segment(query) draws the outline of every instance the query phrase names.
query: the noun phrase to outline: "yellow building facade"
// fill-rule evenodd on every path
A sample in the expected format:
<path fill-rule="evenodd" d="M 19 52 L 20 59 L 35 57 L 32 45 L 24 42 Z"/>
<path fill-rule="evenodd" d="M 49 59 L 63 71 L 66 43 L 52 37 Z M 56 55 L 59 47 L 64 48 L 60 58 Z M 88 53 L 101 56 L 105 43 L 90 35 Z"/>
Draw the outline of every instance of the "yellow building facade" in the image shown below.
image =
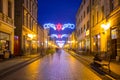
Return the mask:
<path fill-rule="evenodd" d="M 81 4 L 79 10 L 78 8 L 78 12 L 76 16 L 76 30 L 78 45 L 79 45 L 78 48 L 80 48 L 81 52 L 83 49 L 87 49 L 87 46 L 89 46 L 90 52 L 91 54 L 102 53 L 110 52 L 112 54 L 112 58 L 118 60 L 120 60 L 120 0 L 83 0 Z M 90 7 L 90 10 L 88 14 L 84 14 L 89 10 Z M 89 28 L 86 28 L 86 23 L 87 23 L 87 27 Z M 86 22 L 87 20 L 88 22 Z"/>
<path fill-rule="evenodd" d="M 76 33 L 77 37 L 78 45 L 78 50 L 82 51 L 86 53 L 89 53 L 90 49 L 90 0 L 83 0 L 78 10 L 76 17 L 76 29 L 77 35 Z"/>
<path fill-rule="evenodd" d="M 120 41 L 119 37 L 120 31 L 119 32 L 120 22 L 120 0 L 105 0 L 107 1 L 103 0 L 92 0 L 91 3 L 91 51 L 94 52 L 98 52 L 102 53 L 107 52 L 111 52 L 113 60 L 114 59 L 115 59 L 119 57 L 120 53 L 119 48 L 120 50 L 120 44 L 119 40 Z"/>
<path fill-rule="evenodd" d="M 15 30 L 14 22 L 14 0 L 0 0 L 0 54 L 4 53 L 6 50 L 9 51 L 10 51 L 10 53 L 7 58 L 11 57 L 10 56 L 11 53 L 13 56 L 14 52 L 14 28 Z"/>
<path fill-rule="evenodd" d="M 37 19 L 37 15 L 38 5 L 37 7 L 38 3 L 37 0 L 16 0 L 15 3 L 15 27 L 16 25 L 15 34 L 15 46 L 18 46 L 16 47 L 15 48 L 15 54 L 18 55 L 25 55 L 30 54 L 37 53 L 38 41 L 38 31 L 37 28 L 38 30 L 37 26 L 38 28 L 37 24 L 38 25 L 37 21 L 38 23 Z"/>

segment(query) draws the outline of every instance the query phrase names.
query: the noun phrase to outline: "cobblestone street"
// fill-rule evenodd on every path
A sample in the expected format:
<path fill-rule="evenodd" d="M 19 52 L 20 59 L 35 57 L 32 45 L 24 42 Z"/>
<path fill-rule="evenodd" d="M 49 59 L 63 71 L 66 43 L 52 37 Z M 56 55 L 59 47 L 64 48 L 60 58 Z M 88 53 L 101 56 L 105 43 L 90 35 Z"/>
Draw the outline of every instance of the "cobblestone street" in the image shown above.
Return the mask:
<path fill-rule="evenodd" d="M 61 50 L 61 51 L 54 53 L 56 54 L 46 56 L 32 63 L 27 66 L 20 69 L 12 73 L 3 79 L 4 80 L 101 80 L 98 76 L 91 71 L 76 59 L 72 56 L 66 53 L 65 51 Z"/>

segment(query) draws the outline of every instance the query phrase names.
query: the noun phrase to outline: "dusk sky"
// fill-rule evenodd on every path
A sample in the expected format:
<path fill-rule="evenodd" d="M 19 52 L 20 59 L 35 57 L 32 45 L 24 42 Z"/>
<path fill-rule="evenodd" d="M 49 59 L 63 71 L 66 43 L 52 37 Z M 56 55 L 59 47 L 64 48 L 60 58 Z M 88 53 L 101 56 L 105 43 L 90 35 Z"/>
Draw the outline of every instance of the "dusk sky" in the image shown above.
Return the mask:
<path fill-rule="evenodd" d="M 53 24 L 62 23 L 60 24 L 69 23 L 74 23 L 75 25 L 75 18 L 76 14 L 81 2 L 81 0 L 38 0 L 38 22 L 42 25 L 46 23 L 55 23 Z"/>
<path fill-rule="evenodd" d="M 76 14 L 82 0 L 38 0 L 38 20 L 39 24 L 43 26 L 45 23 L 50 23 L 55 24 L 55 25 L 59 23 L 62 24 L 70 23 L 75 24 L 76 18 L 75 19 L 76 15 Z M 56 31 L 52 29 L 50 29 L 50 31 L 49 35 L 52 34 L 58 34 L 56 35 L 61 34 L 71 34 L 75 29 L 74 30 L 68 29 L 66 28 L 65 30 L 57 31 Z M 61 40 L 65 40 L 68 38 L 64 38 L 62 39 L 58 39 Z"/>

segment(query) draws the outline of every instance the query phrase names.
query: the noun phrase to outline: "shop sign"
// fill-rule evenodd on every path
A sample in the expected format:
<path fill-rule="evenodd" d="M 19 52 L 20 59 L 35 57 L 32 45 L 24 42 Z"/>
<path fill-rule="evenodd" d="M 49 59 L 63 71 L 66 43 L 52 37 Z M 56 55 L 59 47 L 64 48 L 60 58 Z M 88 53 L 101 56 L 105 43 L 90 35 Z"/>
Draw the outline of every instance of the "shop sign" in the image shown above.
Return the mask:
<path fill-rule="evenodd" d="M 114 29 L 111 31 L 112 35 L 111 34 L 112 39 L 117 39 L 117 29 Z"/>

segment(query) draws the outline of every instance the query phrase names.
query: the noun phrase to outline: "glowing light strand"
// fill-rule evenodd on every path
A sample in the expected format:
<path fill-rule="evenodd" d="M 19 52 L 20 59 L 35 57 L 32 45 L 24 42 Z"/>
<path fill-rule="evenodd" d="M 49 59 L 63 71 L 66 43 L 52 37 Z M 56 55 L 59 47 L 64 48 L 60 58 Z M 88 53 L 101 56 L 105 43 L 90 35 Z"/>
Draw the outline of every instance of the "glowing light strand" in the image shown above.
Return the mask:
<path fill-rule="evenodd" d="M 69 24 L 64 24 L 62 28 L 63 31 L 66 27 L 67 28 L 74 29 L 75 27 L 75 25 L 73 24 L 67 23 Z"/>
<path fill-rule="evenodd" d="M 68 37 L 70 35 L 66 34 L 61 34 L 63 35 L 59 34 L 58 35 L 56 34 L 51 34 L 50 36 L 53 38 L 59 38 Z"/>
<path fill-rule="evenodd" d="M 53 28 L 55 30 L 56 30 L 56 26 L 54 24 L 48 23 L 49 24 L 45 24 L 43 25 L 44 29 Z"/>
<path fill-rule="evenodd" d="M 59 30 L 57 31 L 63 30 L 67 28 L 74 29 L 75 27 L 75 25 L 73 24 L 67 23 L 69 24 L 62 24 L 64 25 L 59 24 L 55 25 L 56 24 L 47 23 L 49 24 L 45 24 L 43 25 L 44 29 L 53 28 L 55 30 Z M 62 28 L 62 29 L 61 30 L 61 28 Z"/>

